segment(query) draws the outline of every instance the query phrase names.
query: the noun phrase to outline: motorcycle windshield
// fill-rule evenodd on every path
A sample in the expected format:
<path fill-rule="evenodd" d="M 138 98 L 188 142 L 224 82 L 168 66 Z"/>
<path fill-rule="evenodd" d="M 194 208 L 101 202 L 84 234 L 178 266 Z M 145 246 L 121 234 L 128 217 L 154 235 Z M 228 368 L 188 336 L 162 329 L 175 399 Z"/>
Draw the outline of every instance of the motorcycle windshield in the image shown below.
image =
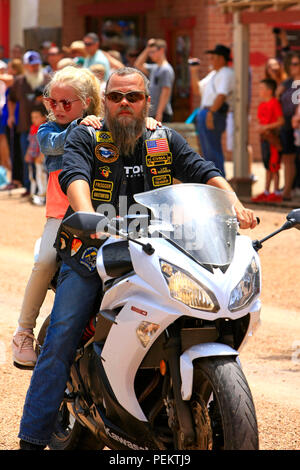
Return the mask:
<path fill-rule="evenodd" d="M 189 183 L 185 184 L 177 184 L 134 195 L 135 200 L 140 204 L 150 209 L 156 221 L 150 221 L 158 227 L 157 231 L 187 252 L 199 263 L 221 266 L 230 264 L 233 257 L 235 242 L 238 226 L 235 212 L 233 206 L 236 201 L 235 193 L 219 189 L 209 185 Z"/>

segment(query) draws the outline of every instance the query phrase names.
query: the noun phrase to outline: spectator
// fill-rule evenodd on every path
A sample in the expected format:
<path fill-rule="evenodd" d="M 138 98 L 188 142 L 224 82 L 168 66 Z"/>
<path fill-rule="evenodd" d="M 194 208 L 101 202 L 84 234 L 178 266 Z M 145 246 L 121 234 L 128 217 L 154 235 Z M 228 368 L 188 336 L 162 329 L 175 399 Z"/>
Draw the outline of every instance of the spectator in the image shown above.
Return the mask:
<path fill-rule="evenodd" d="M 92 65 L 97 64 L 101 64 L 105 66 L 105 80 L 107 80 L 110 74 L 110 65 L 109 61 L 107 57 L 102 50 L 99 49 L 99 38 L 97 34 L 91 32 L 86 35 L 83 40 L 85 45 L 86 51 L 86 55 L 83 66 L 88 69 Z"/>
<path fill-rule="evenodd" d="M 16 129 L 16 124 L 10 129 L 7 124 L 8 116 L 8 106 L 7 102 L 10 88 L 12 85 L 16 77 L 23 74 L 23 64 L 21 59 L 12 59 L 7 66 L 7 73 L 0 76 L 0 78 L 6 86 L 6 101 L 2 111 L 2 125 L 5 129 L 6 135 L 6 139 L 9 144 L 9 151 L 12 170 L 11 175 L 11 182 L 0 189 L 7 190 L 15 189 L 22 186 L 23 174 L 23 163 L 21 153 L 20 140 L 20 136 Z M 15 110 L 15 123 L 18 123 L 18 110 L 19 106 L 17 102 Z"/>
<path fill-rule="evenodd" d="M 16 44 L 12 47 L 10 56 L 11 60 L 16 59 L 24 60 L 23 59 L 24 52 L 24 48 L 23 46 L 19 44 Z"/>
<path fill-rule="evenodd" d="M 40 54 L 35 51 L 29 51 L 24 54 L 23 60 L 24 66 L 24 75 L 17 77 L 10 89 L 8 99 L 8 107 L 9 115 L 7 123 L 11 129 L 15 123 L 15 109 L 18 102 L 19 104 L 19 121 L 17 125 L 17 130 L 20 134 L 21 153 L 23 160 L 23 184 L 26 190 L 24 194 L 26 196 L 30 194 L 30 183 L 28 175 L 28 166 L 24 159 L 28 145 L 28 136 L 31 123 L 30 114 L 33 108 L 41 102 L 44 87 L 50 78 L 50 75 L 45 73 L 42 69 L 42 64 Z"/>
<path fill-rule="evenodd" d="M 76 41 L 72 42 L 69 49 L 69 53 L 70 57 L 74 60 L 75 64 L 82 67 L 84 65 L 84 61 L 86 54 L 86 50 L 85 45 L 83 41 Z"/>
<path fill-rule="evenodd" d="M 57 46 L 51 46 L 48 50 L 46 57 L 47 57 L 48 64 L 44 69 L 46 73 L 53 73 L 58 70 L 57 63 L 63 58 L 63 54 Z"/>
<path fill-rule="evenodd" d="M 28 138 L 29 142 L 25 157 L 25 161 L 27 162 L 29 171 L 29 177 L 31 185 L 30 188 L 30 193 L 33 203 L 39 205 L 43 205 L 45 201 L 47 183 L 47 179 L 43 164 L 44 159 L 44 155 L 41 153 L 39 143 L 37 137 L 37 133 L 40 126 L 46 122 L 46 109 L 41 105 L 38 107 L 33 109 L 31 113 L 31 125 Z"/>
<path fill-rule="evenodd" d="M 291 200 L 291 193 L 296 173 L 296 167 L 295 163 L 296 157 L 296 148 L 294 140 L 294 131 L 291 120 L 296 111 L 297 105 L 297 84 L 299 87 L 300 74 L 300 57 L 295 51 L 289 55 L 287 68 L 288 74 L 288 78 L 280 85 L 278 93 L 282 108 L 284 117 L 284 123 L 281 129 L 280 134 L 282 145 L 282 159 L 284 166 L 284 187 L 282 195 L 283 200 Z"/>
<path fill-rule="evenodd" d="M 105 77 L 105 67 L 101 64 L 95 64 L 91 66 L 90 65 L 90 69 L 93 74 L 97 77 L 100 82 L 100 86 L 101 94 L 104 96 L 106 84 Z"/>
<path fill-rule="evenodd" d="M 126 66 L 133 67 L 136 60 L 139 55 L 139 54 L 138 50 L 134 48 L 131 48 L 127 50 L 125 57 Z"/>
<path fill-rule="evenodd" d="M 48 65 L 48 61 L 47 57 L 48 51 L 50 48 L 50 47 L 56 45 L 50 41 L 45 41 L 41 44 L 40 48 L 40 52 L 42 63 L 42 64 L 44 67 Z"/>
<path fill-rule="evenodd" d="M 173 85 L 175 76 L 173 68 L 167 60 L 166 53 L 167 43 L 162 39 L 150 39 L 147 44 L 147 46 L 136 59 L 135 63 L 135 67 L 142 71 L 145 75 L 149 77 L 150 83 L 151 106 L 149 115 L 158 121 L 167 122 L 172 122 L 173 112 L 171 105 L 171 98 Z M 146 62 L 149 57 L 154 64 L 150 64 Z"/>
<path fill-rule="evenodd" d="M 5 57 L 5 53 L 4 46 L 2 45 L 0 45 L 0 61 L 1 61 L 7 64 L 8 60 L 9 59 Z"/>
<path fill-rule="evenodd" d="M 206 76 L 202 80 L 198 81 L 199 66 L 190 65 L 192 92 L 201 98 L 200 109 L 197 118 L 197 129 L 204 158 L 214 162 L 216 166 L 222 173 L 225 177 L 224 158 L 221 140 L 222 135 L 225 130 L 227 114 L 232 98 L 234 87 L 234 72 L 228 65 L 230 57 L 230 49 L 224 45 L 218 43 L 214 50 L 205 51 L 211 55 L 213 70 Z"/>
<path fill-rule="evenodd" d="M 63 68 L 67 66 L 72 66 L 77 67 L 75 60 L 69 57 L 63 57 L 57 64 L 57 70 L 61 70 Z"/>
<path fill-rule="evenodd" d="M 259 130 L 261 142 L 261 147 L 262 159 L 266 170 L 265 187 L 265 191 L 252 199 L 253 202 L 281 202 L 282 199 L 279 188 L 279 179 L 280 157 L 281 144 L 279 137 L 279 131 L 284 122 L 282 110 L 279 101 L 275 98 L 275 94 L 277 86 L 276 81 L 272 79 L 263 79 L 260 83 L 259 94 L 262 101 L 259 105 L 257 114 L 259 125 Z M 274 192 L 270 194 L 270 190 L 272 182 L 274 183 Z"/>
<path fill-rule="evenodd" d="M 297 197 L 300 197 L 300 104 L 298 104 L 296 111 L 292 119 L 292 125 L 294 129 L 294 141 L 296 148 L 296 162 L 295 160 L 296 168 L 296 174 L 293 186 L 293 195 Z"/>
<path fill-rule="evenodd" d="M 1 77 L 5 77 L 5 73 L 7 68 L 7 64 L 1 60 L 0 61 L 0 166 L 4 167 L 7 171 L 11 169 L 9 154 L 9 150 L 5 130 L 5 120 L 3 117 L 3 110 L 5 110 L 6 98 L 6 83 Z"/>
<path fill-rule="evenodd" d="M 266 63 L 265 70 L 265 78 L 272 79 L 276 81 L 278 87 L 287 77 L 286 73 L 282 64 L 277 58 L 269 58 Z"/>

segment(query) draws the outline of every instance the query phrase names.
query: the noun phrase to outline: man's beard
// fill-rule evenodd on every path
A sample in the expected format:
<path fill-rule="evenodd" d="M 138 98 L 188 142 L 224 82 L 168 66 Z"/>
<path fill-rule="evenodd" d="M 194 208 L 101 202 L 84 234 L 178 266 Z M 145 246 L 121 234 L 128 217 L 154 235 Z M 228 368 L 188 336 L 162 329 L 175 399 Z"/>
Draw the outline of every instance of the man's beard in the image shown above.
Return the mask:
<path fill-rule="evenodd" d="M 144 131 L 145 129 L 145 119 L 147 115 L 148 109 L 146 104 L 140 115 L 133 119 L 126 116 L 120 116 L 113 119 L 106 108 L 105 115 L 105 119 L 108 127 L 112 135 L 114 143 L 118 148 L 121 155 L 128 156 L 133 155 L 135 147 L 137 140 Z M 126 111 L 131 112 L 130 108 L 123 108 L 122 110 Z"/>
<path fill-rule="evenodd" d="M 32 90 L 36 90 L 38 88 L 43 84 L 44 80 L 44 75 L 42 70 L 41 69 L 36 73 L 31 73 L 27 71 L 24 73 L 26 80 L 32 89 Z"/>

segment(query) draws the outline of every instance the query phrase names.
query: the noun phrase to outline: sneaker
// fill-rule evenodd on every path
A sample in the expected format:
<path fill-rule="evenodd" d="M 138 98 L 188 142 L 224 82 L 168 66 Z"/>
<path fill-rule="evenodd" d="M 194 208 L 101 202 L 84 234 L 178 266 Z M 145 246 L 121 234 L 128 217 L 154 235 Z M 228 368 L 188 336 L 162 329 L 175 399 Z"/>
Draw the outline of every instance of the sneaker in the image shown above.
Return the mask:
<path fill-rule="evenodd" d="M 45 205 L 46 201 L 46 198 L 42 196 L 34 195 L 33 195 L 31 200 L 32 204 L 36 205 L 41 206 Z"/>
<path fill-rule="evenodd" d="M 267 194 L 264 192 L 260 194 L 255 197 L 252 197 L 251 200 L 253 202 L 268 202 L 268 200 L 269 194 Z"/>
<path fill-rule="evenodd" d="M 33 368 L 35 365 L 37 360 L 37 356 L 35 352 L 33 347 L 33 343 L 37 341 L 33 335 L 32 330 L 28 329 L 29 330 L 19 331 L 13 336 L 12 346 L 13 358 L 13 364 L 17 367 L 21 368 L 25 367 L 26 368 Z"/>
<path fill-rule="evenodd" d="M 283 199 L 281 195 L 279 194 L 274 193 L 270 193 L 268 197 L 268 201 L 271 202 L 282 202 Z"/>

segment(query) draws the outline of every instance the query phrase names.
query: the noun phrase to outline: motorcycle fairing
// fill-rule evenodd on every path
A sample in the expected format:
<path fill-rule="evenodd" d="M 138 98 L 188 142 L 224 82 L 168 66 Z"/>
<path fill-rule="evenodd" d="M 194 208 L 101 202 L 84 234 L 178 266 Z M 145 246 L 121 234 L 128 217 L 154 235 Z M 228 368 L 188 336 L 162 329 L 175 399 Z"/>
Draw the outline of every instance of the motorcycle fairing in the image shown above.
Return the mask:
<path fill-rule="evenodd" d="M 238 266 L 235 271 L 231 271 L 231 266 L 224 272 L 218 268 L 211 272 L 189 258 L 182 252 L 162 238 L 152 239 L 151 243 L 155 249 L 154 255 L 148 256 L 139 245 L 129 241 L 129 248 L 135 274 L 123 277 L 120 281 L 116 280 L 104 295 L 101 305 L 101 309 L 121 309 L 116 320 L 117 324 L 113 324 L 104 345 L 102 356 L 105 360 L 103 365 L 109 382 L 121 406 L 140 421 L 148 421 L 137 400 L 134 390 L 134 381 L 136 373 L 145 356 L 159 335 L 172 323 L 181 316 L 185 315 L 211 321 L 222 318 L 238 319 L 248 314 L 248 308 L 235 312 L 230 312 L 227 307 L 231 291 L 240 280 L 252 257 L 256 255 L 247 237 L 237 236 L 234 258 L 238 260 Z M 190 273 L 196 279 L 201 277 L 201 282 L 214 292 L 221 308 L 217 313 L 196 310 L 172 298 L 160 268 L 160 258 L 162 258 Z M 147 346 L 143 347 L 136 333 L 137 327 L 144 321 L 160 326 L 151 338 Z M 137 311 L 146 312 L 142 315 Z"/>
<path fill-rule="evenodd" d="M 85 392 L 82 398 L 90 396 L 96 408 L 92 414 L 93 417 L 97 411 L 98 417 L 98 431 L 100 438 L 104 439 L 107 445 L 110 445 L 111 439 L 115 441 L 113 445 L 118 445 L 121 450 L 129 448 L 136 450 L 156 449 L 155 437 L 152 432 L 148 422 L 138 420 L 120 405 L 110 385 L 103 366 L 104 362 L 102 354 L 103 343 L 97 342 L 93 342 L 87 346 L 83 355 L 78 360 L 77 365 L 73 365 L 71 371 L 73 386 L 80 383 L 80 390 Z M 79 406 L 77 410 L 80 420 L 84 422 L 84 418 L 86 414 L 86 404 L 83 408 Z M 79 366 L 80 376 L 76 373 Z M 76 414 L 76 406 L 74 410 Z"/>

